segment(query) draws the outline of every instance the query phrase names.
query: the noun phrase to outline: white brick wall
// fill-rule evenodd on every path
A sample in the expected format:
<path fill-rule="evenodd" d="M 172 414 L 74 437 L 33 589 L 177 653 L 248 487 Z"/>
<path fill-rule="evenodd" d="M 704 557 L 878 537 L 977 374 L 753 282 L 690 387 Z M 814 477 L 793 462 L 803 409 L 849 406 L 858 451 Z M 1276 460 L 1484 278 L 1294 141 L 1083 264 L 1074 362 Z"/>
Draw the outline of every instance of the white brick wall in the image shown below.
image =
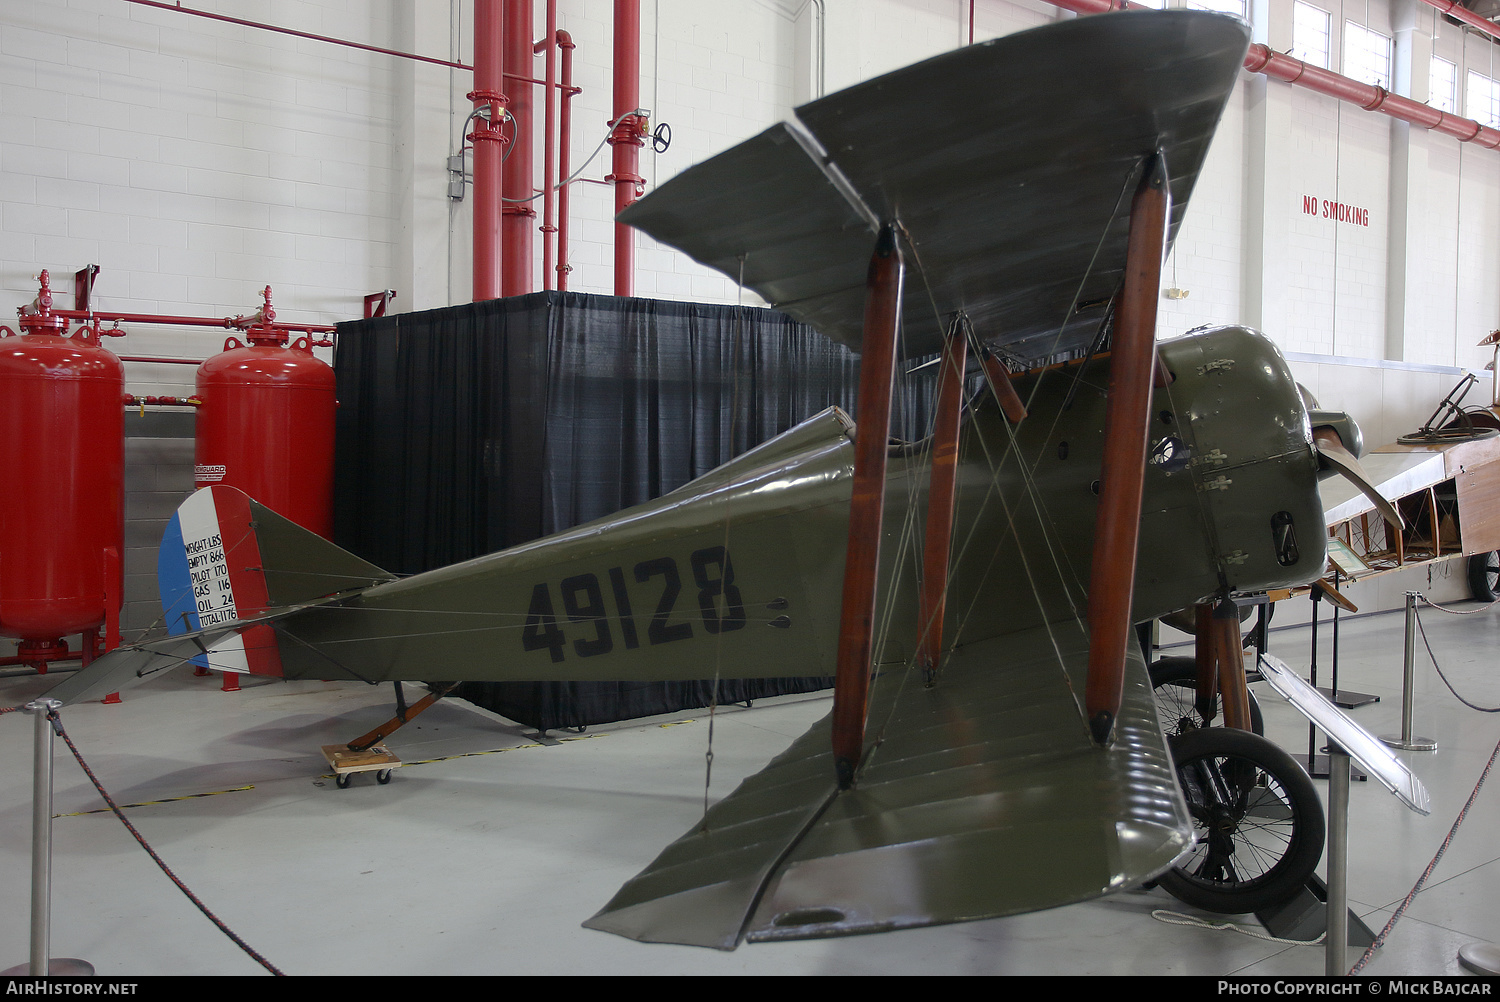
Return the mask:
<path fill-rule="evenodd" d="M 295 38 L 109 0 L 10 1 L 0 13 L 0 232 L 0 307 L 10 323 L 15 308 L 34 297 L 36 272 L 50 268 L 62 306 L 71 306 L 71 273 L 87 263 L 100 264 L 95 305 L 123 311 L 215 316 L 254 312 L 262 286 L 272 284 L 281 319 L 328 323 L 360 315 L 362 295 L 389 284 L 393 244 L 393 59 Z M 224 0 L 199 7 L 386 46 L 392 43 L 388 4 L 354 5 L 267 0 L 254 8 Z M 110 343 L 121 354 L 209 355 L 218 350 L 225 334 L 132 327 L 130 337 Z M 182 393 L 191 385 L 192 369 L 130 366 L 131 391 Z"/>
<path fill-rule="evenodd" d="M 261 286 L 271 283 L 282 318 L 329 322 L 358 315 L 364 293 L 396 287 L 396 310 L 428 308 L 469 298 L 471 202 L 449 203 L 443 159 L 459 148 L 471 74 L 108 0 L 8 0 L 0 16 L 0 313 L 30 300 L 37 270 L 48 267 L 65 294 L 72 271 L 90 261 L 103 265 L 96 302 L 116 309 L 220 316 L 254 310 Z M 1163 278 L 1191 295 L 1160 303 L 1163 336 L 1204 324 L 1257 318 L 1287 350 L 1358 358 L 1383 358 L 1391 330 L 1406 361 L 1480 366 L 1489 358 L 1472 344 L 1500 321 L 1500 155 L 1422 133 L 1408 156 L 1392 144 L 1389 120 L 1273 80 L 1242 91 L 1231 103 Z M 782 118 L 813 87 L 812 5 L 795 0 L 656 0 L 642 4 L 642 104 L 674 128 L 671 150 L 640 157 L 649 188 Z M 824 76 L 829 90 L 952 48 L 968 38 L 970 6 L 962 0 L 826 0 Z M 209 10 L 465 62 L 471 58 L 472 4 L 201 0 Z M 559 22 L 577 41 L 573 141 L 575 168 L 596 147 L 610 114 L 611 4 L 608 0 L 560 0 Z M 613 192 L 584 180 L 573 186 L 571 289 L 609 293 L 613 288 Z M 638 236 L 638 294 L 676 299 L 739 300 L 734 283 Z M 1407 215 L 1405 313 L 1389 314 L 1392 157 L 1406 155 L 1414 201 Z M 973 31 L 980 40 L 1068 16 L 1040 0 L 978 0 Z M 1434 54 L 1492 74 L 1495 47 L 1421 12 L 1417 21 Z M 128 354 L 208 355 L 219 348 L 225 333 L 137 329 L 115 348 Z M 192 368 L 134 365 L 128 379 L 136 392 L 182 392 Z M 1303 194 L 1364 207 L 1371 223 L 1362 227 L 1302 214 Z M 1387 6 L 1378 1 L 1333 18 L 1337 53 L 1346 16 L 1389 33 Z M 610 171 L 608 147 L 582 176 L 596 182 Z M 1289 18 L 1289 4 L 1272 1 L 1269 17 Z M 545 22 L 539 0 L 533 25 L 540 36 Z"/>

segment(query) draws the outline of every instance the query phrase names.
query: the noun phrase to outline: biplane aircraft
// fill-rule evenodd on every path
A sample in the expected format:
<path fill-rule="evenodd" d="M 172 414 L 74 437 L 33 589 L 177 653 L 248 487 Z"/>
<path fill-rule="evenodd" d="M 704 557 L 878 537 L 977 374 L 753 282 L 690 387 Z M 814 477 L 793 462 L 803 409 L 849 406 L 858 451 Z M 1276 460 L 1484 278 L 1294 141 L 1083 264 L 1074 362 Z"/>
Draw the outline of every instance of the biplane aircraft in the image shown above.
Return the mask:
<path fill-rule="evenodd" d="M 1247 49 L 1247 29 L 1222 15 L 1178 10 L 1081 17 L 964 48 L 811 102 L 788 121 L 684 172 L 626 210 L 620 218 L 745 284 L 777 307 L 862 353 L 858 425 L 831 408 L 658 500 L 541 540 L 403 579 L 317 538 L 229 487 L 204 488 L 182 505 L 161 548 L 162 599 L 178 634 L 115 650 L 52 690 L 63 701 L 94 699 L 195 658 L 286 678 L 385 680 L 677 680 L 836 675 L 833 713 L 709 812 L 586 924 L 639 939 L 732 948 L 742 941 L 867 932 L 991 917 L 1079 901 L 1157 878 L 1197 843 L 1210 851 L 1185 880 L 1257 893 L 1278 877 L 1220 840 L 1232 795 L 1205 838 L 1204 789 L 1181 791 L 1132 624 L 1191 606 L 1314 580 L 1325 567 L 1325 533 L 1317 480 L 1359 448 L 1335 420 L 1317 436 L 1280 352 L 1257 332 L 1230 326 L 1156 343 L 1158 276 Z M 890 443 L 888 415 L 897 360 L 941 351 L 935 427 L 925 443 Z M 1272 850 L 1311 870 L 1322 850 L 1321 816 Z"/>

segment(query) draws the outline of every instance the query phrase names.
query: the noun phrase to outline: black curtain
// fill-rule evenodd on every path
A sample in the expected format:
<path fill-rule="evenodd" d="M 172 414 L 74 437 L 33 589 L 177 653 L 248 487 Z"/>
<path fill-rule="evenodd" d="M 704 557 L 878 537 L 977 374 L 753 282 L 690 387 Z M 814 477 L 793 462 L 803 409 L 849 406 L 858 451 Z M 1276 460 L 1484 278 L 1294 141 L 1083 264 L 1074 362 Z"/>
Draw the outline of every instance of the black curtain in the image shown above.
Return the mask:
<path fill-rule="evenodd" d="M 515 545 L 658 497 L 833 404 L 855 414 L 858 356 L 780 313 L 765 309 L 549 292 L 339 325 L 335 364 L 338 380 L 335 541 L 394 573 L 416 573 Z M 509 718 L 543 729 L 571 727 L 708 705 L 713 697 L 711 681 L 692 683 L 465 683 L 460 694 Z M 926 434 L 935 365 L 906 378 L 897 395 L 892 434 L 912 440 Z M 827 686 L 826 678 L 721 682 L 718 702 L 738 702 Z"/>

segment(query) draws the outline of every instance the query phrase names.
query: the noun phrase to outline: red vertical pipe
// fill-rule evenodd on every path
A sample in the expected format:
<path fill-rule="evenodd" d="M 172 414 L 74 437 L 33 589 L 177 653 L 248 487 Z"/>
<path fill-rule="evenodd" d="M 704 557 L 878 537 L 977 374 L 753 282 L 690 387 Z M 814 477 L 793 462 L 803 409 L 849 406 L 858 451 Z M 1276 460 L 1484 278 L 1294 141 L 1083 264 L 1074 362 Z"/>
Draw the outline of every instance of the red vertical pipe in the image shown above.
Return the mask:
<path fill-rule="evenodd" d="M 888 225 L 881 230 L 868 270 L 860 370 L 855 457 L 832 715 L 832 741 L 839 788 L 850 787 L 862 753 L 873 648 L 873 630 L 886 479 L 887 445 L 904 265 L 893 228 Z"/>
<path fill-rule="evenodd" d="M 503 296 L 522 295 L 532 291 L 532 228 L 536 213 L 533 200 L 533 137 L 535 132 L 534 85 L 528 81 L 533 77 L 533 25 L 531 0 L 505 0 L 502 49 L 505 75 L 510 78 L 507 85 L 508 107 L 513 119 L 510 135 L 511 149 L 503 164 L 502 239 L 501 283 Z"/>
<path fill-rule="evenodd" d="M 919 597 L 918 665 L 930 676 L 937 669 L 941 653 L 955 497 L 955 490 L 962 397 L 968 342 L 966 323 L 955 322 L 944 345 L 937 394 L 937 411 L 934 424 L 923 564 L 923 575 Z"/>
<path fill-rule="evenodd" d="M 557 177 L 556 170 L 557 155 L 556 118 L 557 51 L 558 41 L 556 0 L 546 0 L 546 34 L 540 45 L 545 54 L 544 142 L 542 245 L 543 249 L 542 284 L 545 291 L 554 288 L 555 275 L 553 267 L 557 227 L 555 218 Z"/>
<path fill-rule="evenodd" d="M 572 63 L 575 44 L 566 30 L 558 30 L 556 43 L 561 50 L 561 79 L 562 93 L 558 141 L 559 164 L 557 172 L 560 188 L 557 194 L 558 208 L 557 259 L 556 269 L 557 277 L 556 289 L 565 292 L 570 268 L 568 264 L 568 230 L 570 206 L 570 186 L 563 182 L 570 175 L 572 100 L 576 91 L 572 84 Z"/>
<path fill-rule="evenodd" d="M 614 0 L 614 20 L 613 129 L 609 141 L 613 147 L 612 172 L 605 180 L 615 183 L 615 210 L 617 214 L 634 202 L 644 181 L 639 172 L 639 149 L 644 143 L 644 122 L 634 112 L 639 108 L 640 52 L 640 19 L 639 0 Z M 630 296 L 634 295 L 634 233 L 630 227 L 615 223 L 615 296 Z"/>
<path fill-rule="evenodd" d="M 1104 453 L 1088 602 L 1090 644 L 1085 703 L 1090 729 L 1097 744 L 1109 742 L 1122 697 L 1126 645 L 1132 638 L 1131 610 L 1149 426 L 1152 379 L 1154 370 L 1156 310 L 1169 197 L 1163 159 L 1159 154 L 1153 158 L 1132 202 L 1124 285 L 1114 326 L 1105 421 Z"/>
<path fill-rule="evenodd" d="M 501 237 L 501 168 L 504 145 L 501 129 L 502 119 L 507 103 L 503 90 L 503 49 L 504 31 L 499 8 L 500 0 L 475 0 L 474 90 L 467 95 L 476 109 L 489 108 L 490 122 L 476 116 L 471 137 L 474 148 L 473 270 L 472 297 L 474 301 L 494 299 L 501 295 L 500 266 L 502 252 Z"/>

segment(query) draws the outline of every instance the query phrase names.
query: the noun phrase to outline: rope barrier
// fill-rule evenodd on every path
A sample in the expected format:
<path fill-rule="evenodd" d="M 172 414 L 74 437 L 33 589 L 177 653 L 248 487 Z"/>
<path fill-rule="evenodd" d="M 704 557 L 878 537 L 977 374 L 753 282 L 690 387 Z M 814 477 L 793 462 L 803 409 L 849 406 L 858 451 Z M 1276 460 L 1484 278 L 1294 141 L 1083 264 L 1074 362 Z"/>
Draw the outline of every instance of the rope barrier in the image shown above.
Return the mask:
<path fill-rule="evenodd" d="M 1378 948 L 1382 947 L 1387 937 L 1417 895 L 1422 889 L 1446 851 L 1470 808 L 1474 803 L 1500 752 L 1500 741 L 1496 745 L 1474 788 L 1433 858 L 1415 884 L 1371 945 L 1349 971 L 1350 976 L 1359 974 Z"/>
<path fill-rule="evenodd" d="M 1413 608 L 1414 618 L 1430 659 L 1441 680 L 1451 693 L 1464 705 L 1479 712 L 1492 713 L 1500 712 L 1500 707 L 1484 707 L 1471 702 L 1458 693 L 1445 675 L 1437 661 L 1420 619 L 1420 614 Z M 1442 608 L 1418 595 L 1419 599 L 1436 608 Z M 1444 610 L 1453 614 L 1468 614 L 1463 612 Z M 1485 611 L 1481 609 L 1472 611 Z"/>
<path fill-rule="evenodd" d="M 49 710 L 47 715 L 56 733 L 66 744 L 81 768 L 110 809 L 151 858 L 180 891 L 222 932 L 248 955 L 274 975 L 283 976 L 282 972 L 252 948 L 206 907 L 200 899 L 188 889 L 125 816 L 90 768 L 64 728 L 60 717 L 55 710 Z"/>

